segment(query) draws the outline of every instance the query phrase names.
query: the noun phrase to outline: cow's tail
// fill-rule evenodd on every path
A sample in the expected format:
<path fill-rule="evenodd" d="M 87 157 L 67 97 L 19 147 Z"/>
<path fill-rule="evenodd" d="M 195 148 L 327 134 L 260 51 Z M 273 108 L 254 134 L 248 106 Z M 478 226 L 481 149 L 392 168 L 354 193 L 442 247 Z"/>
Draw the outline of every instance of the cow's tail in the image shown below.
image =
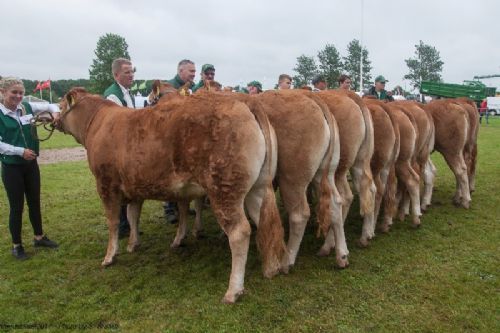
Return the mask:
<path fill-rule="evenodd" d="M 329 109 L 322 99 L 312 94 L 308 95 L 313 98 L 322 111 L 328 126 L 330 133 L 330 141 L 328 149 L 321 164 L 323 168 L 319 189 L 319 200 L 317 208 L 317 220 L 318 224 L 317 237 L 321 234 L 325 237 L 331 225 L 333 213 L 337 212 L 341 215 L 336 218 L 342 219 L 342 214 L 340 209 L 342 202 L 340 195 L 336 189 L 334 175 L 338 163 L 339 155 L 334 155 L 335 151 L 340 152 L 340 144 L 337 123 Z M 331 171 L 333 174 L 331 179 L 329 179 L 330 173 Z M 333 207 L 334 204 L 338 207 Z"/>
<path fill-rule="evenodd" d="M 365 158 L 364 168 L 363 172 L 365 176 L 360 185 L 360 209 L 363 216 L 368 213 L 373 212 L 375 207 L 375 195 L 376 189 L 373 181 L 373 177 L 371 171 L 370 163 L 374 150 L 374 130 L 373 121 L 369 110 L 365 104 L 360 100 L 355 100 L 361 110 L 365 125 L 365 137 L 362 145 L 365 150 L 364 154 Z"/>
<path fill-rule="evenodd" d="M 265 277 L 272 277 L 281 270 L 287 273 L 288 267 L 288 257 L 284 240 L 284 231 L 276 202 L 276 199 L 272 184 L 274 172 L 273 167 L 273 161 L 277 160 L 277 144 L 272 144 L 275 139 L 275 135 L 268 118 L 264 111 L 260 102 L 255 100 L 249 102 L 249 106 L 258 122 L 264 136 L 266 147 L 266 155 L 261 173 L 266 176 L 266 185 L 265 192 L 260 210 L 259 223 L 256 236 L 257 246 L 261 254 L 263 262 L 263 272 Z"/>

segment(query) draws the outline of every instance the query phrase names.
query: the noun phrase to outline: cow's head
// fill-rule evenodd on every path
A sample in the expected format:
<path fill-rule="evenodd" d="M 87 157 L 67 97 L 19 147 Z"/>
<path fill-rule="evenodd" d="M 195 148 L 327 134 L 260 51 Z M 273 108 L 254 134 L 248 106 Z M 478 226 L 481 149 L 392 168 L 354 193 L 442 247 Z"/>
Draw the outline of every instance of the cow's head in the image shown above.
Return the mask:
<path fill-rule="evenodd" d="M 101 96 L 88 93 L 84 88 L 78 87 L 71 89 L 62 99 L 59 105 L 61 111 L 60 116 L 55 122 L 54 125 L 57 129 L 67 134 L 70 134 L 74 136 L 77 142 L 84 144 L 85 136 L 89 121 L 101 107 L 104 104 L 113 102 L 105 100 Z"/>
<path fill-rule="evenodd" d="M 177 90 L 170 84 L 168 83 L 162 82 L 159 80 L 154 80 L 152 86 L 152 90 L 148 97 L 148 101 L 150 105 L 154 105 L 158 102 L 161 97 L 167 94 L 177 94 Z"/>

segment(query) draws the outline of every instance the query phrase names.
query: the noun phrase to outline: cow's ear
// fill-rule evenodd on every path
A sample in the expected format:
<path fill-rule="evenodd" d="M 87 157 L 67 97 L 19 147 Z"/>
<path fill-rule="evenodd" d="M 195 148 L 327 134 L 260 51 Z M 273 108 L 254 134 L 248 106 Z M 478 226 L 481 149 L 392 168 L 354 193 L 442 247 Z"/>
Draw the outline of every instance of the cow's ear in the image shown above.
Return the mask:
<path fill-rule="evenodd" d="M 69 108 L 70 108 L 75 104 L 76 98 L 76 92 L 72 91 L 71 91 L 66 94 L 66 99 L 68 107 Z"/>
<path fill-rule="evenodd" d="M 159 96 L 160 94 L 160 87 L 161 83 L 160 80 L 155 80 L 152 84 L 152 91 L 155 96 Z"/>

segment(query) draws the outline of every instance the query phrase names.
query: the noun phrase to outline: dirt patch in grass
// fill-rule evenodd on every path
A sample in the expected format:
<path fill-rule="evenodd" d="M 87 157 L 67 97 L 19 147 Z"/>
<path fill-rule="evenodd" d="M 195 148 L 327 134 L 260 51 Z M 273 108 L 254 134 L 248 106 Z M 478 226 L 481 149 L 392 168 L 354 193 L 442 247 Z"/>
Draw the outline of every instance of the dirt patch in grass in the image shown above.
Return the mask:
<path fill-rule="evenodd" d="M 38 164 L 47 164 L 63 162 L 79 161 L 87 159 L 86 149 L 82 147 L 75 147 L 73 148 L 49 149 L 44 149 L 40 151 L 40 155 L 38 158 Z"/>

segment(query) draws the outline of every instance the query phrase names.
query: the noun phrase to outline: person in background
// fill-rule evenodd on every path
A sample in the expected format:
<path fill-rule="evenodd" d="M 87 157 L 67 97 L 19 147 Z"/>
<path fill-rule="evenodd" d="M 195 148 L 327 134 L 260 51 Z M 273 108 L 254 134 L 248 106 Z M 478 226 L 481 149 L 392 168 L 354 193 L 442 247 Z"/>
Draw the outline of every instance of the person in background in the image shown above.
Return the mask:
<path fill-rule="evenodd" d="M 195 64 L 193 61 L 186 59 L 179 61 L 177 68 L 177 75 L 173 78 L 166 81 L 170 84 L 176 89 L 180 89 L 182 87 L 187 84 L 189 89 L 192 89 L 194 85 L 194 80 L 196 72 Z"/>
<path fill-rule="evenodd" d="M 341 74 L 338 80 L 339 85 L 339 89 L 344 90 L 350 90 L 351 88 L 352 81 L 350 77 L 348 75 L 344 74 Z"/>
<path fill-rule="evenodd" d="M 0 159 L 2 164 L 1 173 L 2 179 L 9 203 L 9 229 L 11 234 L 13 246 L 11 252 L 14 257 L 19 260 L 24 260 L 28 258 L 23 246 L 21 237 L 22 225 L 22 216 L 25 197 L 28 207 L 30 221 L 34 232 L 33 247 L 57 248 L 58 244 L 47 237 L 43 232 L 40 199 L 40 173 L 37 158 L 39 151 L 39 142 L 36 135 L 36 128 L 33 128 L 30 122 L 34 115 L 44 111 L 51 112 L 56 119 L 60 113 L 57 105 L 45 103 L 29 103 L 23 102 L 25 90 L 23 82 L 19 79 L 11 77 L 0 78 Z"/>
<path fill-rule="evenodd" d="M 385 84 L 389 81 L 385 79 L 384 76 L 380 75 L 375 78 L 375 85 L 371 87 L 368 91 L 367 95 L 371 95 L 376 97 L 377 99 L 381 100 L 394 101 L 394 99 L 392 96 L 392 92 L 388 91 L 385 90 Z"/>
<path fill-rule="evenodd" d="M 113 60 L 111 68 L 114 79 L 114 81 L 104 92 L 103 96 L 107 99 L 112 101 L 118 105 L 134 109 L 135 107 L 135 103 L 134 96 L 129 92 L 134 79 L 134 70 L 132 62 L 129 59 L 121 58 Z M 119 239 L 123 238 L 129 235 L 130 231 L 130 226 L 127 217 L 127 205 L 122 205 L 120 209 L 119 228 Z"/>
<path fill-rule="evenodd" d="M 281 74 L 278 79 L 278 89 L 281 90 L 286 90 L 291 89 L 292 79 L 288 74 Z"/>
<path fill-rule="evenodd" d="M 322 75 L 316 75 L 312 80 L 313 87 L 312 91 L 314 91 L 314 92 L 326 90 L 327 86 L 326 81 Z"/>
<path fill-rule="evenodd" d="M 187 88 L 192 90 L 194 85 L 194 80 L 196 72 L 195 64 L 192 60 L 184 59 L 178 63 L 177 70 L 177 75 L 173 78 L 166 81 L 170 84 L 176 89 L 179 89 L 187 85 Z M 176 202 L 164 202 L 164 212 L 166 221 L 171 224 L 174 224 L 178 222 L 178 210 Z M 215 74 L 215 68 L 214 71 Z"/>
<path fill-rule="evenodd" d="M 256 80 L 249 82 L 247 85 L 248 94 L 253 95 L 258 94 L 262 92 L 262 84 L 258 81 L 254 81 Z"/>
<path fill-rule="evenodd" d="M 195 85 L 193 86 L 192 91 L 193 93 L 204 86 L 205 85 L 205 81 L 214 81 L 215 77 L 215 67 L 211 64 L 204 64 L 202 67 L 201 74 L 201 78 L 199 82 Z"/>
<path fill-rule="evenodd" d="M 489 124 L 489 115 L 487 103 L 487 99 L 485 99 L 481 102 L 479 110 L 480 116 L 480 122 L 481 124 L 483 115 L 485 116 L 486 120 L 486 124 Z"/>

